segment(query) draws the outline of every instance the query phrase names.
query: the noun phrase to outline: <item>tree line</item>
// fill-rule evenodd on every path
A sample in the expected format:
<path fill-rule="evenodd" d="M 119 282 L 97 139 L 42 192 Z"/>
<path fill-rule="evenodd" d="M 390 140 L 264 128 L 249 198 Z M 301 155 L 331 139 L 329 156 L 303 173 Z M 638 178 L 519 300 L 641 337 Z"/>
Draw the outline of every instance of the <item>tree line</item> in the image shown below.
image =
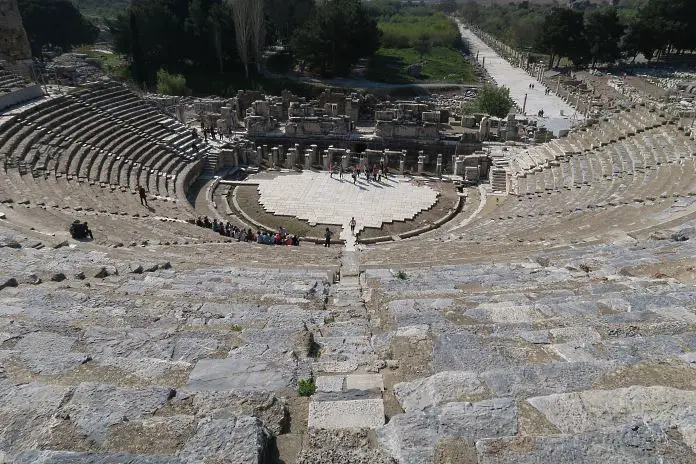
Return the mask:
<path fill-rule="evenodd" d="M 595 5 L 588 2 L 577 2 L 571 7 L 548 7 L 531 4 L 527 1 L 514 4 L 485 7 L 471 0 L 463 5 L 460 12 L 463 18 L 518 49 L 549 55 L 549 66 L 558 65 L 564 57 L 577 66 L 594 65 L 598 63 L 613 63 L 619 59 L 635 60 L 640 53 L 648 60 L 696 50 L 696 0 L 638 0 L 619 7 Z"/>
<path fill-rule="evenodd" d="M 103 32 L 108 32 L 115 52 L 128 56 L 131 76 L 140 84 L 154 85 L 158 71 L 164 69 L 172 73 L 216 74 L 226 72 L 239 72 L 248 77 L 261 71 L 265 51 L 272 45 L 288 58 L 287 67 L 299 62 L 302 67 L 327 76 L 347 74 L 360 58 L 372 56 L 379 47 L 380 35 L 376 18 L 360 0 L 131 0 L 127 7 L 111 18 L 104 20 Z M 59 45 L 66 50 L 79 45 L 93 43 L 99 34 L 98 28 L 83 16 L 70 0 L 19 0 L 21 13 L 35 54 L 47 45 Z"/>

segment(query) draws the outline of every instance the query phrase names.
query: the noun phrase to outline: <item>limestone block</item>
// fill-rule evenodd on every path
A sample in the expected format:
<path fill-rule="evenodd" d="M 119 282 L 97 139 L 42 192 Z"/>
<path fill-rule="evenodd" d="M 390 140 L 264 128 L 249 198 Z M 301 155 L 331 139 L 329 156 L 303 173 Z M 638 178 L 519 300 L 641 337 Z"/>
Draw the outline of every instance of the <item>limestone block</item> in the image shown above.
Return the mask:
<path fill-rule="evenodd" d="M 258 418 L 254 417 L 241 417 L 226 419 L 205 419 L 199 423 L 198 431 L 187 443 L 179 455 L 190 462 L 209 462 L 253 463 L 262 462 L 264 455 L 269 435 Z"/>
<path fill-rule="evenodd" d="M 209 416 L 218 419 L 226 419 L 244 416 L 255 416 L 260 418 L 265 426 L 276 435 L 283 433 L 287 427 L 288 413 L 285 401 L 271 393 L 266 391 L 192 391 L 185 389 L 177 390 L 177 395 L 172 401 L 187 402 L 191 401 L 198 417 Z"/>
<path fill-rule="evenodd" d="M 623 462 L 627 463 L 646 464 L 664 461 L 666 457 L 673 462 L 693 462 L 695 457 L 691 450 L 681 442 L 670 437 L 665 429 L 658 424 L 646 424 L 639 423 L 630 425 L 605 429 L 599 431 L 576 435 L 534 436 L 494 438 L 479 440 L 476 445 L 479 464 L 525 464 L 550 463 L 559 464 Z"/>
<path fill-rule="evenodd" d="M 280 363 L 269 360 L 261 360 L 241 355 L 225 359 L 203 359 L 198 361 L 190 375 L 187 387 L 193 390 L 212 391 L 245 390 L 263 389 L 268 390 L 276 390 L 288 387 L 294 384 L 294 372 Z"/>
<path fill-rule="evenodd" d="M 53 417 L 72 392 L 73 387 L 48 385 L 37 382 L 15 385 L 11 381 L 0 379 L 0 417 L 2 417 L 3 426 L 0 435 L 0 448 L 8 453 L 33 447 L 40 440 L 48 434 L 52 424 Z"/>
<path fill-rule="evenodd" d="M 412 411 L 392 417 L 388 424 L 376 430 L 378 441 L 382 448 L 400 463 L 410 464 L 434 462 L 435 448 L 440 440 L 447 437 L 458 437 L 463 440 L 474 441 L 484 438 L 509 436 L 517 434 L 517 413 L 513 399 L 500 398 L 472 403 L 449 403 L 442 406 L 434 406 L 421 411 Z"/>
<path fill-rule="evenodd" d="M 564 433 L 582 433 L 617 424 L 633 422 L 659 422 L 665 424 L 677 424 L 682 420 L 693 416 L 696 412 L 696 392 L 660 386 L 644 387 L 640 385 L 612 390 L 590 390 L 529 398 L 528 402 L 546 416 L 548 420 Z"/>
<path fill-rule="evenodd" d="M 33 464 L 37 463 L 46 464 L 71 464 L 75 463 L 92 464 L 114 464 L 118 463 L 141 464 L 183 464 L 186 462 L 179 457 L 171 456 L 164 456 L 144 455 L 125 453 L 104 453 L 82 452 L 58 451 L 24 451 L 14 456 L 14 464 Z"/>
<path fill-rule="evenodd" d="M 336 376 L 321 376 L 317 377 L 316 382 L 316 387 L 318 392 L 339 392 L 343 391 L 344 380 L 344 376 L 340 375 Z"/>
<path fill-rule="evenodd" d="M 345 377 L 345 386 L 346 390 L 350 390 L 354 389 L 359 390 L 375 390 L 384 391 L 383 379 L 381 374 L 352 374 Z"/>
<path fill-rule="evenodd" d="M 510 396 L 515 397 L 523 395 L 535 395 L 566 392 L 571 390 L 588 389 L 606 373 L 613 371 L 617 366 L 614 362 L 560 362 L 540 364 L 533 364 L 493 370 L 480 374 L 481 378 L 492 393 L 497 396 Z"/>
<path fill-rule="evenodd" d="M 308 427 L 331 429 L 360 428 L 375 428 L 384 424 L 385 419 L 384 414 L 384 407 L 382 399 L 367 399 L 363 400 L 343 401 L 312 401 L 309 406 L 309 410 Z"/>
<path fill-rule="evenodd" d="M 138 419 L 149 416 L 162 407 L 174 396 L 175 391 L 169 388 L 157 387 L 142 389 L 123 388 L 112 385 L 89 383 L 82 383 L 75 390 L 70 402 L 62 408 L 61 412 L 74 422 L 78 430 L 88 439 L 100 444 L 106 437 L 109 426 L 125 421 Z"/>
<path fill-rule="evenodd" d="M 32 332 L 21 338 L 14 347 L 20 354 L 20 358 L 27 368 L 33 372 L 46 375 L 57 374 L 71 369 L 88 361 L 90 358 L 87 354 L 71 351 L 72 347 L 76 340 L 75 338 L 64 336 L 50 332 Z"/>
<path fill-rule="evenodd" d="M 459 371 L 444 371 L 429 377 L 409 382 L 404 382 L 394 385 L 394 393 L 405 411 L 420 410 L 432 406 L 455 401 L 459 401 L 463 398 L 472 397 L 486 394 L 487 390 L 481 378 L 475 373 Z"/>

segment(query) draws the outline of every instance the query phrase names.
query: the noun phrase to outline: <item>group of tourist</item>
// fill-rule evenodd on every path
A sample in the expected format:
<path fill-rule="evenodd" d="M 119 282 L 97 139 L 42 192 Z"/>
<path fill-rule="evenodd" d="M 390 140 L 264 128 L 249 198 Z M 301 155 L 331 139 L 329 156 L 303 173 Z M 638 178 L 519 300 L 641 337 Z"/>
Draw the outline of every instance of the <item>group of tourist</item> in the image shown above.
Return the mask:
<path fill-rule="evenodd" d="M 201 129 L 204 140 L 207 142 L 209 136 L 213 140 L 220 139 L 218 140 L 222 141 L 224 136 L 226 135 L 231 138 L 232 136 L 232 127 L 228 128 L 227 133 L 228 134 L 224 134 L 222 130 L 217 128 L 212 125 L 208 127 L 201 121 Z"/>
<path fill-rule="evenodd" d="M 81 222 L 78 220 L 74 220 L 70 227 L 69 231 L 72 238 L 79 240 L 84 240 L 88 238 L 93 240 L 94 238 L 92 232 L 89 228 L 87 222 Z"/>
<path fill-rule="evenodd" d="M 201 227 L 210 229 L 224 236 L 236 239 L 238 241 L 253 242 L 261 244 L 299 246 L 300 241 L 298 235 L 289 234 L 285 228 L 281 226 L 276 233 L 259 230 L 255 233 L 250 229 L 239 228 L 233 225 L 229 221 L 225 222 L 214 219 L 211 221 L 207 216 L 199 217 L 195 220 L 189 221 Z"/>
<path fill-rule="evenodd" d="M 388 176 L 388 167 L 384 165 L 385 164 L 381 162 L 372 166 L 367 166 L 363 169 L 359 166 L 349 169 L 350 174 L 355 185 L 361 174 L 364 174 L 367 182 L 374 181 L 380 183 L 383 175 L 386 179 Z M 337 169 L 333 164 L 329 166 L 330 177 L 333 177 L 337 173 L 340 180 L 343 180 L 344 170 L 340 164 Z"/>

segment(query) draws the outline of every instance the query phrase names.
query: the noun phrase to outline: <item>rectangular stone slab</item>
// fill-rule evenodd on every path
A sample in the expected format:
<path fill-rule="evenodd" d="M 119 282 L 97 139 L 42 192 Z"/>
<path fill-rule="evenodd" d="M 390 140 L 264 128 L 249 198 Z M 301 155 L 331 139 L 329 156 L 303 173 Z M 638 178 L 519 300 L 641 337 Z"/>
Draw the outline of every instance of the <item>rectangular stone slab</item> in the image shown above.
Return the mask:
<path fill-rule="evenodd" d="M 197 363 L 190 375 L 187 387 L 193 390 L 212 391 L 245 390 L 252 389 L 277 390 L 289 386 L 292 381 L 292 373 L 284 371 L 277 366 L 259 361 L 248 362 L 238 359 L 203 359 Z"/>
<path fill-rule="evenodd" d="M 347 375 L 345 380 L 346 386 L 346 390 L 356 389 L 357 390 L 369 390 L 376 389 L 380 391 L 384 390 L 382 375 L 378 374 L 353 374 L 351 375 Z"/>
<path fill-rule="evenodd" d="M 309 412 L 308 427 L 331 429 L 362 428 L 375 428 L 385 424 L 383 400 L 379 399 L 367 399 L 365 400 L 311 402 L 309 406 Z"/>

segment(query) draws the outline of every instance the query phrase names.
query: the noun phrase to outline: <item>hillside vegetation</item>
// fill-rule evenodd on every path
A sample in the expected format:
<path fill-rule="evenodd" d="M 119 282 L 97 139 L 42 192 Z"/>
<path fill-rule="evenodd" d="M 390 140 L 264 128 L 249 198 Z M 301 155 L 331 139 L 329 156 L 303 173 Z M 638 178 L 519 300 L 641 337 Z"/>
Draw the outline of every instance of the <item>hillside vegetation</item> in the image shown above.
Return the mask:
<path fill-rule="evenodd" d="M 382 34 L 380 47 L 370 61 L 367 73 L 367 77 L 373 80 L 392 83 L 439 82 L 467 83 L 475 81 L 472 67 L 463 54 L 463 45 L 457 28 L 453 21 L 443 13 L 430 11 L 422 14 L 398 14 L 380 19 L 378 26 Z M 420 73 L 409 73 L 408 68 L 412 65 L 420 65 Z"/>

